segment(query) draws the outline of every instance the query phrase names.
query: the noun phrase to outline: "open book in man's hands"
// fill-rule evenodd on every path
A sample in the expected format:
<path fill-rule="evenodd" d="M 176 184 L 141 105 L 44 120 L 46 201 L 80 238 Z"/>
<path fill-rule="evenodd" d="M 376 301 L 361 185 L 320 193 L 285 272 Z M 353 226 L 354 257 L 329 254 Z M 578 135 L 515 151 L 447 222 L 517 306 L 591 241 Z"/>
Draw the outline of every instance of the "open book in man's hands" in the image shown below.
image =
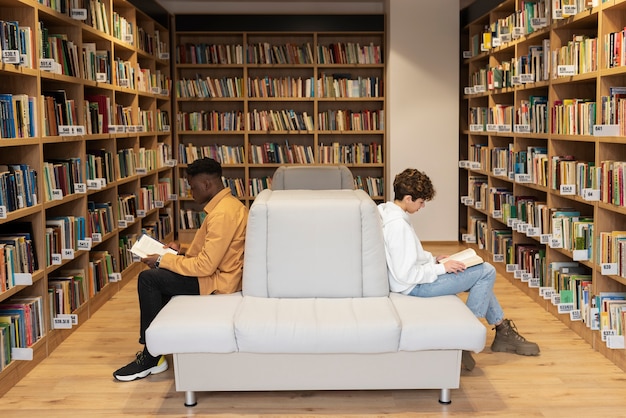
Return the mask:
<path fill-rule="evenodd" d="M 164 244 L 144 233 L 133 245 L 130 251 L 137 256 L 141 258 L 145 258 L 151 254 L 155 254 L 162 255 L 166 253 L 177 254 L 177 252 L 170 248 L 164 248 Z"/>
<path fill-rule="evenodd" d="M 473 249 L 469 248 L 466 249 L 451 255 L 443 259 L 439 260 L 439 263 L 442 264 L 450 260 L 455 260 L 463 262 L 467 268 L 483 263 L 484 261 Z"/>

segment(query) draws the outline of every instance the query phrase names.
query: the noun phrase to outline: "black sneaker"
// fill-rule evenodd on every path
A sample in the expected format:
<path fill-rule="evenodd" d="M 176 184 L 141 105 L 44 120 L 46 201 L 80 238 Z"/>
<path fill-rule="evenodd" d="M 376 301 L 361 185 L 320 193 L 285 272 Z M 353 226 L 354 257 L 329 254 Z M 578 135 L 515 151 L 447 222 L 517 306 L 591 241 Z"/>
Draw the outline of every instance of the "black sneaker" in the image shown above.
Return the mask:
<path fill-rule="evenodd" d="M 165 356 L 153 357 L 142 351 L 141 351 L 136 354 L 136 359 L 127 365 L 117 370 L 113 374 L 114 378 L 120 381 L 131 381 L 145 377 L 151 374 L 157 374 L 166 371 L 168 368 L 168 364 Z"/>

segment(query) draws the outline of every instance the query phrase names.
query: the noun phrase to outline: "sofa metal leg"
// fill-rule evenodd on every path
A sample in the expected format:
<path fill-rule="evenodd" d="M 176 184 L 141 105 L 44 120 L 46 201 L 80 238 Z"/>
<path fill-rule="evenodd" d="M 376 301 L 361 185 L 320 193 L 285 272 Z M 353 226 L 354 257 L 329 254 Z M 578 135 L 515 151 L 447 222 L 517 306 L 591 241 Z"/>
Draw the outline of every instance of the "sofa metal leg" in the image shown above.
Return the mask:
<path fill-rule="evenodd" d="M 439 403 L 444 404 L 451 404 L 450 393 L 450 389 L 441 389 Z"/>
<path fill-rule="evenodd" d="M 185 394 L 185 406 L 188 407 L 193 407 L 197 405 L 196 396 L 195 397 L 195 392 L 191 391 L 186 391 Z"/>

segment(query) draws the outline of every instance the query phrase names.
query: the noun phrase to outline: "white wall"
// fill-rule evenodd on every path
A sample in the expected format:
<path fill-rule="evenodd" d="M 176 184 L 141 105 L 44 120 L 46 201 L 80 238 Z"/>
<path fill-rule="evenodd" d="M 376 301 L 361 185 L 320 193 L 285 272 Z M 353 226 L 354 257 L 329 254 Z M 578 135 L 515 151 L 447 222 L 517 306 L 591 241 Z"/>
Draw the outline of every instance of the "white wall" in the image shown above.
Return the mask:
<path fill-rule="evenodd" d="M 388 196 L 393 199 L 392 184 L 394 175 L 408 167 L 413 167 L 426 172 L 432 179 L 437 193 L 435 198 L 412 220 L 420 238 L 426 241 L 456 241 L 458 236 L 458 159 L 457 152 L 458 148 L 459 10 L 459 0 L 276 0 L 272 1 L 250 0 L 161 0 L 161 4 L 173 13 L 274 14 L 299 14 L 386 13 L 388 41 L 387 82 L 388 169 Z"/>
<path fill-rule="evenodd" d="M 407 167 L 416 168 L 427 173 L 433 182 L 436 192 L 435 199 L 411 219 L 418 234 L 423 241 L 456 241 L 458 236 L 458 133 L 459 103 L 458 99 L 459 59 L 459 0 L 418 1 L 412 0 L 387 0 L 387 18 L 388 50 L 387 75 L 388 143 L 390 147 L 387 157 L 389 179 L 388 190 L 392 191 L 393 176 Z"/>

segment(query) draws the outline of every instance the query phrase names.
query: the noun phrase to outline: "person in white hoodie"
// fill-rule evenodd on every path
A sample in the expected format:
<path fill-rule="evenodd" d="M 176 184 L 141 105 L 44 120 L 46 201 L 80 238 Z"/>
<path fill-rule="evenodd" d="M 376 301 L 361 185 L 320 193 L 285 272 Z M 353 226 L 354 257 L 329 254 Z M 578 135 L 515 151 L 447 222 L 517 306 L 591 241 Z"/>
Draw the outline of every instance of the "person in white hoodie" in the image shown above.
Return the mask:
<path fill-rule="evenodd" d="M 434 198 L 435 192 L 431 180 L 426 174 L 415 169 L 406 169 L 394 178 L 394 200 L 379 205 L 378 209 L 382 220 L 389 280 L 391 291 L 417 297 L 431 297 L 468 292 L 466 305 L 479 318 L 485 318 L 488 323 L 495 326 L 496 335 L 491 347 L 492 351 L 503 352 L 511 352 L 522 355 L 538 355 L 540 350 L 537 344 L 527 340 L 518 333 L 512 321 L 505 319 L 503 311 L 493 291 L 496 274 L 495 268 L 487 262 L 468 268 L 462 262 L 454 260 L 440 263 L 447 255 L 435 256 L 424 249 L 409 219 L 409 214 L 414 214 L 424 207 L 426 202 Z M 462 358 L 463 366 L 468 370 L 473 370 L 475 363 L 470 352 L 464 351 Z"/>

